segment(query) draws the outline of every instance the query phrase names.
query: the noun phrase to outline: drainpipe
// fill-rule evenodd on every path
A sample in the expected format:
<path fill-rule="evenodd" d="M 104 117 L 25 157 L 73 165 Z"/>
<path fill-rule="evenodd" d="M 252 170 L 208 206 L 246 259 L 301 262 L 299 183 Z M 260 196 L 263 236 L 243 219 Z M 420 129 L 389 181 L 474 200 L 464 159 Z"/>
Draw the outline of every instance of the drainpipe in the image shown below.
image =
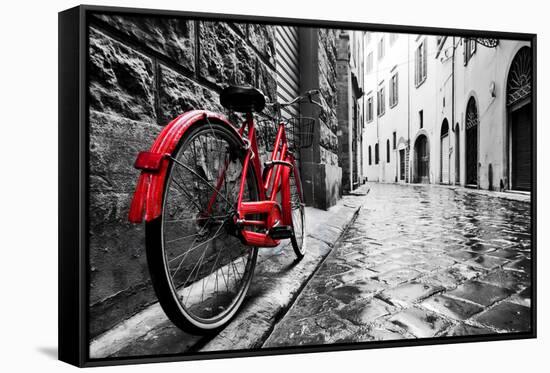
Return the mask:
<path fill-rule="evenodd" d="M 452 109 L 451 116 L 452 118 L 451 125 L 456 137 L 458 135 L 455 130 L 455 36 L 453 36 L 452 41 Z M 457 166 L 456 168 L 457 162 L 460 164 L 456 158 L 460 153 L 457 148 L 454 150 L 455 158 L 455 172 L 457 172 Z M 458 168 L 458 179 L 460 184 L 460 165 Z M 455 179 L 454 183 L 456 186 L 457 180 L 457 175 L 455 175 Z M 455 146 L 457 142 L 455 138 Z"/>
<path fill-rule="evenodd" d="M 407 138 L 406 153 L 409 157 L 408 162 L 408 183 L 411 183 L 412 177 L 411 156 L 410 143 L 410 124 L 411 120 L 410 115 L 410 59 L 410 39 L 411 35 L 407 35 L 407 98 L 408 102 L 407 103 L 407 113 L 408 117 L 407 122 Z"/>

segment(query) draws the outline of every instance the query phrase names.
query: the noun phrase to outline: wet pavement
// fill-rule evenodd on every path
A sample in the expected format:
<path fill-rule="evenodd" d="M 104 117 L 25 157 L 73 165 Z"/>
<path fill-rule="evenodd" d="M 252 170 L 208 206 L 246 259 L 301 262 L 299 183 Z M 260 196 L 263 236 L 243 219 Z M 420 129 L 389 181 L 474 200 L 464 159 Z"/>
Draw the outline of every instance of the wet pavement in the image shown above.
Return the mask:
<path fill-rule="evenodd" d="M 356 220 L 329 255 L 283 318 L 279 321 L 263 347 L 271 347 L 431 337 L 471 335 L 531 331 L 531 223 L 529 203 L 478 192 L 434 186 L 379 184 L 373 183 L 369 194 L 363 198 L 363 206 Z"/>
<path fill-rule="evenodd" d="M 306 207 L 307 254 L 301 261 L 296 262 L 296 257 L 288 241 L 283 241 L 279 247 L 260 249 L 258 260 L 253 280 L 244 303 L 234 319 L 217 335 L 200 336 L 187 333 L 179 329 L 168 320 L 158 303 L 154 304 L 119 324 L 92 341 L 90 347 L 90 356 L 94 358 L 113 357 L 124 357 L 165 354 L 179 354 L 189 352 L 220 351 L 259 348 L 269 335 L 277 321 L 284 315 L 305 285 L 356 216 L 363 202 L 362 195 L 346 196 L 327 211 Z M 360 191 L 367 193 L 364 186 Z"/>

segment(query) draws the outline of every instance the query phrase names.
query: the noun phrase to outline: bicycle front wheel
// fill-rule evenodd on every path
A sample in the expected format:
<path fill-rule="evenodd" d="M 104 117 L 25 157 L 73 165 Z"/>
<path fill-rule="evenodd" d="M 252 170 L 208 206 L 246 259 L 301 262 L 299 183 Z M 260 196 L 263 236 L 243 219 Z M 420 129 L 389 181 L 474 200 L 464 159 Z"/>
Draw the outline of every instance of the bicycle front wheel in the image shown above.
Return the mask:
<path fill-rule="evenodd" d="M 221 124 L 206 122 L 185 134 L 174 154 L 167 176 L 164 192 L 162 215 L 146 225 L 147 257 L 153 285 L 162 308 L 173 323 L 189 332 L 202 334 L 215 331 L 223 326 L 234 316 L 244 299 L 252 278 L 257 257 L 257 248 L 244 245 L 238 237 L 233 221 L 239 191 L 244 159 L 242 142 L 232 130 Z M 258 186 L 251 167 L 249 168 L 242 201 L 253 201 L 258 199 Z"/>
<path fill-rule="evenodd" d="M 290 193 L 290 204 L 292 224 L 293 234 L 291 238 L 291 243 L 298 260 L 301 260 L 304 256 L 306 252 L 306 237 L 305 226 L 306 222 L 305 211 L 305 205 L 302 192 L 297 183 L 300 183 L 298 171 L 295 167 L 290 173 L 289 177 Z"/>

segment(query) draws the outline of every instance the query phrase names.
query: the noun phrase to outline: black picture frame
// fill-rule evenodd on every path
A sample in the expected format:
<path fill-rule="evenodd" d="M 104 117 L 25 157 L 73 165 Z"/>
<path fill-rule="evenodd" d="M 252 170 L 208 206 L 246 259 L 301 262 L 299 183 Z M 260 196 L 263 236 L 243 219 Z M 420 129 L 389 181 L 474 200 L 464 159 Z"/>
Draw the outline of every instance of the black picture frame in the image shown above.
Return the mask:
<path fill-rule="evenodd" d="M 536 228 L 537 206 L 537 152 L 536 148 L 537 130 L 537 78 L 536 74 L 537 34 L 410 26 L 391 25 L 252 16 L 146 9 L 81 5 L 59 13 L 59 68 L 58 72 L 59 88 L 59 271 L 59 360 L 81 367 L 226 358 L 380 348 L 536 338 L 537 288 L 536 274 L 537 254 L 537 235 Z M 438 35 L 454 35 L 463 37 L 482 36 L 490 38 L 530 41 L 533 55 L 533 92 L 532 173 L 531 212 L 532 256 L 531 332 L 507 334 L 417 339 L 374 342 L 337 344 L 317 346 L 245 350 L 119 358 L 91 359 L 88 355 L 89 336 L 88 331 L 88 247 L 87 242 L 89 219 L 87 212 L 89 191 L 87 182 L 88 172 L 88 100 L 87 96 L 88 78 L 87 64 L 88 52 L 88 29 L 89 15 L 94 12 L 175 17 L 183 17 L 198 20 L 233 21 L 302 26 Z"/>

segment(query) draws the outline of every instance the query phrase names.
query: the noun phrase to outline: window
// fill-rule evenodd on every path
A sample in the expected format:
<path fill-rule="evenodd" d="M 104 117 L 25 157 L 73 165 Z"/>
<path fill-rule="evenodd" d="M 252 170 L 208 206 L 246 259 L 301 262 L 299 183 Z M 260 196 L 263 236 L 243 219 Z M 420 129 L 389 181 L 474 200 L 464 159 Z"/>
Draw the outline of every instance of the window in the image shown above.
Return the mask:
<path fill-rule="evenodd" d="M 381 87 L 380 87 L 378 92 L 377 95 L 377 115 L 379 116 L 383 116 L 385 112 L 385 87 L 383 86 Z"/>
<path fill-rule="evenodd" d="M 389 104 L 390 108 L 392 108 L 397 105 L 398 101 L 398 74 L 397 72 L 391 77 L 390 84 L 390 89 Z"/>
<path fill-rule="evenodd" d="M 379 143 L 375 144 L 375 164 L 378 164 L 379 162 L 379 153 L 378 144 Z"/>
<path fill-rule="evenodd" d="M 422 129 L 423 127 L 423 110 L 420 110 L 419 113 L 419 128 Z"/>
<path fill-rule="evenodd" d="M 369 146 L 368 149 L 368 164 L 371 165 L 372 165 L 372 161 L 371 146 Z"/>
<path fill-rule="evenodd" d="M 367 122 L 371 122 L 373 119 L 373 97 L 371 96 L 369 96 L 367 100 L 367 113 L 366 111 Z"/>
<path fill-rule="evenodd" d="M 427 75 L 427 45 L 425 40 L 419 44 L 416 50 L 415 55 L 415 83 L 416 87 L 420 86 L 426 79 Z"/>
<path fill-rule="evenodd" d="M 381 60 L 385 55 L 385 38 L 384 36 L 379 40 L 378 47 L 378 60 Z"/>
<path fill-rule="evenodd" d="M 390 45 L 393 45 L 397 39 L 399 34 L 392 33 L 391 35 L 390 33 Z"/>
<path fill-rule="evenodd" d="M 367 57 L 367 60 L 366 73 L 369 74 L 373 71 L 373 52 L 370 52 Z"/>
<path fill-rule="evenodd" d="M 388 138 L 387 142 L 386 153 L 387 163 L 391 162 L 390 161 L 390 141 Z"/>
<path fill-rule="evenodd" d="M 475 54 L 477 46 L 477 43 L 475 39 L 466 39 L 465 37 L 464 42 L 464 65 L 466 66 L 474 54 Z"/>
<path fill-rule="evenodd" d="M 396 147 L 396 132 L 394 131 L 392 135 L 393 137 L 393 148 L 395 151 Z"/>

